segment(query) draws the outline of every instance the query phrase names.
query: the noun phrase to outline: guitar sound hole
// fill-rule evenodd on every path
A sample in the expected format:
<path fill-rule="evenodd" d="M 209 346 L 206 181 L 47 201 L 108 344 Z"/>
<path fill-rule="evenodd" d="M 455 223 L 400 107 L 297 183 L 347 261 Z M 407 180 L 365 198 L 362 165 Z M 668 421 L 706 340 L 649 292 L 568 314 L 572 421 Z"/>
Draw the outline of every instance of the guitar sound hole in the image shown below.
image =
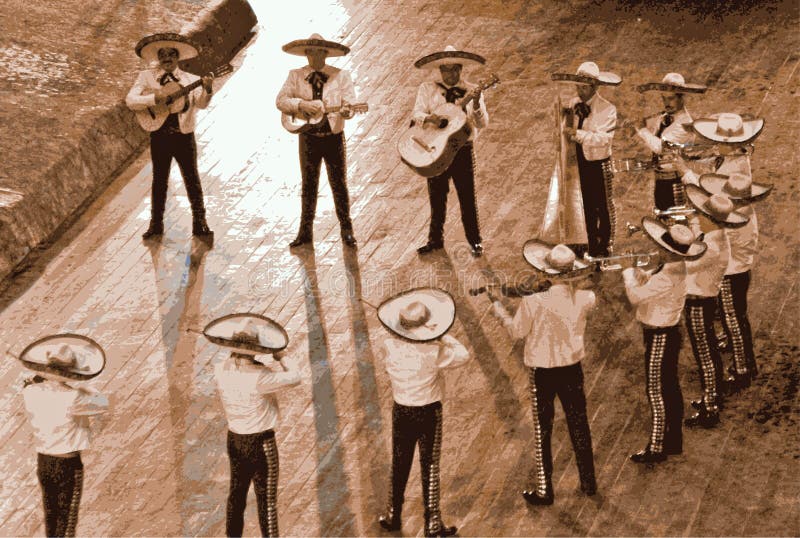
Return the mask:
<path fill-rule="evenodd" d="M 444 118 L 440 120 L 439 124 L 439 128 L 444 128 L 448 126 L 449 120 L 445 118 Z"/>

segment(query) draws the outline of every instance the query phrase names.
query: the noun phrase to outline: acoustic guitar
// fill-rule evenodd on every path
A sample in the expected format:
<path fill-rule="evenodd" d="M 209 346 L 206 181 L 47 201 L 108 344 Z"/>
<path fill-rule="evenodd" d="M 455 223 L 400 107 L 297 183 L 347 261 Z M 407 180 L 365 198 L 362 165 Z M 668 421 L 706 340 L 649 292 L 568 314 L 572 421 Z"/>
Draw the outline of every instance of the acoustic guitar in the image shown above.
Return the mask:
<path fill-rule="evenodd" d="M 291 133 L 298 134 L 306 132 L 312 129 L 322 121 L 326 114 L 330 114 L 339 112 L 343 109 L 348 108 L 355 113 L 364 113 L 368 111 L 368 103 L 347 104 L 339 106 L 325 107 L 324 103 L 320 100 L 314 100 L 313 103 L 317 103 L 320 108 L 318 113 L 312 116 L 307 116 L 302 114 L 294 115 L 282 113 L 281 122 L 284 128 Z"/>
<path fill-rule="evenodd" d="M 169 114 L 182 112 L 186 104 L 187 95 L 196 88 L 202 85 L 202 78 L 186 86 L 181 86 L 178 82 L 172 81 L 161 87 L 161 90 L 168 95 L 167 99 L 165 104 L 160 104 L 141 110 L 135 111 L 135 115 L 138 122 L 143 129 L 150 132 L 158 130 L 162 126 Z M 229 63 L 216 68 L 210 73 L 215 77 L 220 77 L 232 72 L 233 68 Z M 142 93 L 145 95 L 154 93 L 157 91 L 149 87 Z"/>
<path fill-rule="evenodd" d="M 501 81 L 495 73 L 488 80 L 482 81 L 457 103 L 443 103 L 432 112 L 443 119 L 436 125 L 426 122 L 421 125 L 413 123 L 398 141 L 397 148 L 403 162 L 423 177 L 434 177 L 444 172 L 451 164 L 457 153 L 468 140 L 472 130 L 467 120 L 465 108 L 468 103 L 475 98 L 478 92 L 491 88 Z"/>

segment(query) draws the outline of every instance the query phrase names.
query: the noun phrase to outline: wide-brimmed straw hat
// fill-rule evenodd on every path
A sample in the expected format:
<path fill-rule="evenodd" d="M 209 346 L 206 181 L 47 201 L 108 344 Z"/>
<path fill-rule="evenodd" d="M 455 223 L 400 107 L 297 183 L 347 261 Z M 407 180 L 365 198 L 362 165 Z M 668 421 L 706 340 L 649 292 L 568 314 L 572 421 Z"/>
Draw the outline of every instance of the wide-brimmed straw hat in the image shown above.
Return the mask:
<path fill-rule="evenodd" d="M 721 194 L 730 198 L 734 203 L 741 202 L 749 203 L 761 200 L 771 192 L 773 185 L 753 182 L 750 175 L 737 172 L 728 175 L 716 174 L 712 173 L 708 174 L 704 174 L 699 177 L 699 183 L 702 188 L 710 194 Z"/>
<path fill-rule="evenodd" d="M 696 119 L 692 124 L 693 129 L 704 138 L 712 141 L 724 143 L 747 143 L 755 139 L 761 134 L 764 124 L 764 118 L 752 118 L 744 119 L 739 114 L 731 113 L 718 113 L 705 118 Z"/>
<path fill-rule="evenodd" d="M 288 344 L 289 340 L 285 329 L 277 322 L 267 317 L 250 313 L 237 313 L 224 316 L 209 323 L 203 330 L 203 334 L 213 343 L 230 348 L 237 352 L 251 355 L 273 353 L 284 349 Z"/>
<path fill-rule="evenodd" d="M 452 326 L 455 319 L 455 303 L 451 295 L 446 291 L 436 288 L 415 288 L 386 299 L 378 307 L 377 314 L 380 321 L 390 331 L 401 338 L 418 343 L 431 341 L 443 336 Z"/>
<path fill-rule="evenodd" d="M 142 38 L 137 44 L 135 48 L 136 54 L 143 59 L 149 62 L 158 60 L 158 50 L 162 48 L 172 48 L 178 50 L 180 60 L 184 60 L 198 56 L 198 50 L 194 44 L 187 38 L 177 33 L 159 33 Z"/>
<path fill-rule="evenodd" d="M 663 78 L 661 82 L 651 82 L 637 86 L 638 92 L 655 91 L 670 93 L 704 93 L 708 90 L 707 86 L 693 83 L 686 83 L 684 77 L 679 73 L 667 73 Z"/>
<path fill-rule="evenodd" d="M 414 66 L 418 68 L 430 69 L 437 68 L 441 65 L 448 64 L 477 65 L 482 65 L 486 63 L 486 59 L 484 57 L 474 53 L 458 50 L 451 45 L 447 45 L 444 50 L 432 53 L 422 57 L 415 61 Z"/>
<path fill-rule="evenodd" d="M 611 85 L 615 86 L 620 84 L 622 80 L 620 76 L 612 72 L 601 71 L 596 63 L 592 62 L 584 62 L 578 68 L 575 74 L 565 73 L 557 73 L 551 74 L 551 79 L 555 81 L 570 82 L 580 84 L 603 85 Z"/>
<path fill-rule="evenodd" d="M 690 203 L 701 213 L 714 222 L 724 227 L 737 228 L 746 225 L 749 221 L 749 217 L 737 211 L 736 206 L 730 198 L 723 194 L 711 194 L 700 187 L 696 185 L 686 185 L 685 190 L 686 196 Z"/>
<path fill-rule="evenodd" d="M 349 47 L 337 42 L 326 40 L 319 33 L 314 33 L 307 39 L 294 40 L 282 46 L 282 50 L 290 54 L 302 56 L 306 56 L 306 50 L 310 48 L 324 49 L 328 52 L 328 57 L 337 57 L 347 55 L 350 51 Z"/>
<path fill-rule="evenodd" d="M 675 224 L 668 227 L 658 219 L 646 216 L 642 218 L 641 225 L 642 229 L 651 240 L 663 249 L 671 253 L 686 259 L 691 260 L 697 259 L 705 253 L 707 246 L 704 242 L 697 240 L 690 228 L 681 224 Z"/>
<path fill-rule="evenodd" d="M 594 269 L 592 265 L 584 260 L 577 258 L 573 250 L 564 244 L 552 245 L 536 239 L 526 241 L 523 247 L 523 258 L 537 270 L 552 279 L 563 280 L 582 278 L 592 273 Z"/>
<path fill-rule="evenodd" d="M 28 345 L 20 354 L 19 359 L 26 368 L 37 372 L 47 377 L 63 381 L 84 381 L 94 378 L 102 372 L 105 366 L 105 353 L 99 344 L 89 337 L 75 334 L 57 334 L 44 337 Z"/>

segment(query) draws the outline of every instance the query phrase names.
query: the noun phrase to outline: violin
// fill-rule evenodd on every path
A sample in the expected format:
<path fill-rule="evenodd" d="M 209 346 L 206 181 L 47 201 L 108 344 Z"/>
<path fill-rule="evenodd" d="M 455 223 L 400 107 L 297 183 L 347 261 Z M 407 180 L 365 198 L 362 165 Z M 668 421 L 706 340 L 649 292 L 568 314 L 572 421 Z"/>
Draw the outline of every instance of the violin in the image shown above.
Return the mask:
<path fill-rule="evenodd" d="M 486 286 L 470 289 L 468 293 L 472 296 L 476 296 L 482 293 L 487 293 L 491 294 L 492 290 L 498 289 L 503 296 L 518 298 L 527 296 L 547 291 L 553 284 L 550 280 L 545 279 L 532 282 L 524 282 L 517 285 L 495 284 L 490 284 Z"/>

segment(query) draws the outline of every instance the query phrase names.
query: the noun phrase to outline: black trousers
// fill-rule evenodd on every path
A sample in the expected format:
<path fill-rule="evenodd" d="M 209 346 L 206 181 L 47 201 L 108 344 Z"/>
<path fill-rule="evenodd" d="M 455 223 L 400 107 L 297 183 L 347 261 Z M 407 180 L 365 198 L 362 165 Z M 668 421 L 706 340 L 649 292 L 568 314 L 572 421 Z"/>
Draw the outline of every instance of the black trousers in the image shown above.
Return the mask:
<path fill-rule="evenodd" d="M 613 236 L 615 220 L 612 185 L 613 173 L 607 159 L 596 161 L 587 161 L 584 156 L 581 145 L 576 143 L 576 150 L 588 244 L 588 254 L 592 256 L 609 256 L 609 248 L 613 243 Z"/>
<path fill-rule="evenodd" d="M 404 494 L 412 464 L 415 447 L 419 445 L 419 452 L 426 530 L 435 534 L 442 526 L 440 506 L 440 460 L 442 436 L 442 406 L 440 401 L 423 406 L 405 406 L 394 402 L 392 417 L 392 472 L 389 504 L 399 515 L 404 501 Z"/>
<path fill-rule="evenodd" d="M 551 368 L 529 368 L 530 389 L 533 412 L 535 456 L 537 480 L 537 493 L 542 496 L 553 495 L 552 478 L 553 469 L 551 445 L 555 397 L 558 396 L 565 414 L 567 425 L 575 454 L 581 485 L 584 490 L 596 490 L 596 484 L 591 437 L 586 411 L 586 400 L 583 387 L 583 376 L 581 364 L 579 362 L 570 366 Z"/>
<path fill-rule="evenodd" d="M 37 455 L 37 475 L 42 490 L 45 521 L 45 529 L 47 537 L 74 537 L 78 520 L 78 515 L 83 485 L 83 466 L 80 455 L 65 458 L 42 454 Z"/>
<path fill-rule="evenodd" d="M 652 418 L 649 446 L 651 451 L 660 453 L 666 450 L 678 452 L 682 451 L 682 438 L 683 400 L 678 377 L 678 361 L 681 345 L 681 336 L 679 325 L 661 328 L 643 326 L 643 334 L 645 349 L 646 390 Z"/>
<path fill-rule="evenodd" d="M 717 304 L 717 297 L 709 297 L 687 296 L 684 308 L 684 315 L 687 328 L 694 355 L 700 371 L 700 378 L 704 405 L 707 411 L 718 411 L 718 407 L 722 400 L 722 394 L 723 370 L 714 323 L 715 312 Z"/>
<path fill-rule="evenodd" d="M 155 131 L 150 134 L 150 141 L 153 175 L 151 197 L 151 219 L 155 224 L 163 223 L 168 185 L 168 179 L 173 157 L 178 163 L 190 203 L 194 220 L 205 220 L 205 211 L 202 187 L 197 166 L 197 148 L 194 133 L 176 133 Z"/>
<path fill-rule="evenodd" d="M 260 528 L 263 536 L 278 536 L 277 501 L 277 485 L 279 473 L 279 463 L 277 447 L 273 430 L 269 430 L 260 433 L 243 435 L 228 431 L 227 444 L 230 463 L 230 489 L 227 502 L 226 519 L 226 536 L 242 536 L 247 496 L 251 481 L 253 482 L 256 496 Z"/>
<path fill-rule="evenodd" d="M 724 276 L 718 300 L 722 316 L 722 324 L 730 342 L 734 361 L 734 368 L 737 374 L 756 374 L 758 370 L 755 359 L 751 329 L 747 313 L 747 296 L 751 275 L 750 271 Z"/>
<path fill-rule="evenodd" d="M 443 241 L 443 234 L 446 215 L 447 197 L 449 190 L 449 179 L 452 178 L 460 204 L 462 222 L 467 240 L 470 244 L 482 243 L 479 227 L 475 189 L 474 162 L 474 151 L 472 143 L 467 143 L 459 150 L 449 168 L 441 175 L 432 177 L 427 179 L 431 216 L 429 234 L 429 241 L 439 243 Z"/>
<path fill-rule="evenodd" d="M 343 133 L 318 136 L 303 133 L 299 135 L 299 154 L 302 178 L 302 197 L 300 234 L 312 236 L 318 193 L 319 178 L 322 160 L 324 160 L 333 196 L 335 208 L 342 232 L 352 231 L 352 225 L 350 215 L 349 197 L 346 179 L 346 145 Z"/>
<path fill-rule="evenodd" d="M 658 172 L 654 187 L 654 197 L 655 207 L 660 210 L 665 210 L 672 207 L 686 205 L 686 200 L 683 185 L 681 179 L 676 176 L 670 179 L 658 179 Z"/>

